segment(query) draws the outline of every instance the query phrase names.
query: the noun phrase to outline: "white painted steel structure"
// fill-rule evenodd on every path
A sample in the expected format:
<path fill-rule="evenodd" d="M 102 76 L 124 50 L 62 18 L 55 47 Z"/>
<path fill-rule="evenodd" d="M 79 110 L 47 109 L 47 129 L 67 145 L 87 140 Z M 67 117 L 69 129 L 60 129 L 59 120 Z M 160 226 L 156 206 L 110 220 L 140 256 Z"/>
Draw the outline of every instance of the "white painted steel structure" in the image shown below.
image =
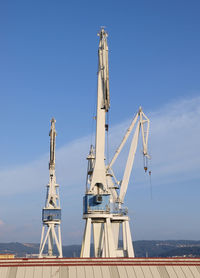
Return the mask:
<path fill-rule="evenodd" d="M 0 277 L 3 278 L 57 278 L 200 278 L 200 259 L 196 258 L 186 259 L 182 258 L 164 259 L 147 258 L 135 259 L 93 259 L 68 259 L 30 259 L 0 260 Z"/>
<path fill-rule="evenodd" d="M 143 153 L 145 160 L 149 157 L 147 151 L 149 128 L 149 120 L 143 112 L 141 107 L 134 118 L 114 156 L 109 165 L 105 166 L 105 133 L 108 128 L 108 124 L 106 124 L 106 114 L 110 107 L 109 82 L 107 34 L 103 28 L 102 28 L 99 34 L 100 37 L 98 53 L 98 79 L 97 102 L 96 131 L 96 136 L 95 149 L 92 145 L 88 157 L 88 167 L 86 193 L 84 199 L 84 212 L 83 217 L 86 221 L 85 229 L 82 244 L 81 257 L 91 257 L 90 247 L 91 243 L 91 231 L 93 228 L 94 254 L 95 257 L 134 257 L 134 253 L 129 223 L 129 218 L 127 214 L 127 208 L 122 207 L 126 193 L 138 143 L 139 134 L 141 130 L 143 145 Z M 122 181 L 118 182 L 113 172 L 112 167 L 132 131 L 135 126 L 135 132 L 132 141 Z M 119 249 L 120 229 L 122 229 L 122 235 L 123 247 Z M 146 164 L 144 169 L 147 170 Z"/>
<path fill-rule="evenodd" d="M 53 251 L 53 247 L 55 242 L 58 252 L 60 259 L 62 256 L 62 249 L 61 232 L 60 228 L 61 220 L 61 213 L 59 193 L 59 186 L 56 182 L 55 167 L 55 153 L 56 137 L 55 122 L 56 122 L 54 118 L 52 118 L 51 123 L 51 129 L 49 134 L 50 138 L 50 151 L 49 174 L 49 183 L 47 186 L 47 190 L 46 201 L 45 206 L 43 210 L 43 217 L 42 215 L 43 224 L 41 236 L 40 248 L 39 253 L 39 258 L 48 256 L 49 257 L 54 256 Z M 48 241 L 48 254 L 46 255 L 43 254 L 45 245 Z M 45 232 L 46 229 L 46 234 Z"/>

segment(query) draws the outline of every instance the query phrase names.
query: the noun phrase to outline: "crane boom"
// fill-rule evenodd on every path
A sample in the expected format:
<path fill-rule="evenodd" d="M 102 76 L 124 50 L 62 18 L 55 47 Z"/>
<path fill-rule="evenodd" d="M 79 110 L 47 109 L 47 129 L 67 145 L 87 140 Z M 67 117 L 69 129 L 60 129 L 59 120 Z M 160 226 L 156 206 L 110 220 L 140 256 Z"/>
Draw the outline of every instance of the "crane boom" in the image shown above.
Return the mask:
<path fill-rule="evenodd" d="M 107 167 L 107 173 L 110 173 L 116 181 L 112 168 L 111 168 L 115 162 L 123 148 L 133 129 L 136 126 L 131 144 L 127 161 L 122 181 L 121 180 L 121 185 L 120 190 L 118 193 L 116 189 L 116 193 L 118 196 L 118 198 L 115 198 L 116 202 L 123 203 L 126 194 L 129 181 L 131 172 L 133 166 L 135 155 L 137 149 L 138 141 L 140 130 L 141 130 L 142 137 L 143 153 L 144 157 L 149 158 L 150 158 L 148 154 L 147 147 L 148 143 L 149 127 L 149 120 L 145 114 L 143 112 L 141 107 L 140 106 L 139 111 L 133 119 L 130 126 L 129 127 L 126 132 L 121 143 L 117 149 L 110 163 Z M 146 170 L 147 166 L 146 168 L 145 166 L 145 172 Z"/>
<path fill-rule="evenodd" d="M 95 152 L 95 156 L 94 167 L 91 179 L 91 184 L 89 190 L 90 193 L 108 193 L 108 188 L 106 180 L 106 174 L 105 159 L 104 161 L 105 155 L 105 126 L 106 112 L 108 112 L 110 106 L 109 87 L 108 61 L 108 54 L 107 35 L 106 31 L 102 28 L 98 34 L 100 37 L 98 53 L 98 81 L 97 102 L 97 106 L 96 129 L 96 135 Z"/>
<path fill-rule="evenodd" d="M 130 149 L 126 165 L 123 178 L 122 181 L 121 187 L 120 189 L 120 193 L 118 198 L 120 203 L 124 203 L 123 202 L 127 189 L 131 172 L 134 160 L 137 147 L 138 143 L 138 140 L 140 128 L 140 123 L 138 123 L 134 134 Z"/>
<path fill-rule="evenodd" d="M 143 149 L 143 155 L 149 158 L 150 158 L 148 154 L 147 147 L 148 143 L 149 127 L 149 120 L 145 114 L 144 114 L 142 110 L 140 114 L 141 131 L 142 135 Z M 144 129 L 144 125 L 147 124 L 146 129 L 145 131 Z"/>
<path fill-rule="evenodd" d="M 107 113 L 110 107 L 110 102 L 109 83 L 109 77 L 108 58 L 108 50 L 107 39 L 108 35 L 103 28 L 102 28 L 98 35 L 100 37 L 98 53 L 99 59 L 99 72 L 101 75 L 102 84 L 103 92 L 103 109 L 104 107 Z"/>
<path fill-rule="evenodd" d="M 127 161 L 123 177 L 119 194 L 118 201 L 119 203 L 123 203 L 126 193 L 130 177 L 131 171 L 133 166 L 135 155 L 137 149 L 138 141 L 140 130 L 141 128 L 142 133 L 143 153 L 145 157 L 149 158 L 149 156 L 147 150 L 148 139 L 149 129 L 149 120 L 143 112 L 141 107 L 140 106 L 138 114 L 139 118 L 139 121 L 136 128 L 131 144 Z"/>
<path fill-rule="evenodd" d="M 123 139 L 121 143 L 117 149 L 113 158 L 107 168 L 111 168 L 114 163 L 116 160 L 118 156 L 123 148 L 133 129 L 138 118 L 138 113 L 137 113 L 128 129 L 127 130 Z"/>
<path fill-rule="evenodd" d="M 50 139 L 50 152 L 49 171 L 49 182 L 48 189 L 49 187 L 48 197 L 46 200 L 46 206 L 50 208 L 60 208 L 60 202 L 56 191 L 57 191 L 56 177 L 55 170 L 55 155 L 56 137 L 56 133 L 55 126 L 56 120 L 53 118 L 52 117 L 51 124 L 51 129 L 49 133 Z"/>
<path fill-rule="evenodd" d="M 54 118 L 52 118 L 51 123 L 51 129 L 49 133 L 50 139 L 50 155 L 49 170 L 55 170 L 55 146 L 56 136 L 55 123 L 56 122 Z"/>

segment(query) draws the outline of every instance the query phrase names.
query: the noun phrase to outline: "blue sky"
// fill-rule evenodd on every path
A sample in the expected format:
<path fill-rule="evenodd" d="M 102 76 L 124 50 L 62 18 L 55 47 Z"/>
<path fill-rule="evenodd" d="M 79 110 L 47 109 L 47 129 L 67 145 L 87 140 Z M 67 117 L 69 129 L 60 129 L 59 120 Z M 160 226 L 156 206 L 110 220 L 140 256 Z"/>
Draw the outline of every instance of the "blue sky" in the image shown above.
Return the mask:
<path fill-rule="evenodd" d="M 41 211 L 45 198 L 45 185 L 48 181 L 48 161 L 50 120 L 53 115 L 56 119 L 57 139 L 57 179 L 61 186 L 61 202 L 63 209 L 63 240 L 65 244 L 80 243 L 83 231 L 82 208 L 82 197 L 84 192 L 86 169 L 86 157 L 94 127 L 92 119 L 95 107 L 97 79 L 97 58 L 98 38 L 96 34 L 101 26 L 106 26 L 108 31 L 111 107 L 109 115 L 110 123 L 110 157 L 119 142 L 131 119 L 141 104 L 151 121 L 150 143 L 152 174 L 153 197 L 151 201 L 149 180 L 142 172 L 142 161 L 139 148 L 134 167 L 126 200 L 131 217 L 133 239 L 199 239 L 200 229 L 199 216 L 199 175 L 200 155 L 199 149 L 200 133 L 199 117 L 200 113 L 200 40 L 199 36 L 200 22 L 199 14 L 200 6 L 199 1 L 154 1 L 44 1 L 19 1 L 0 1 L 0 90 L 1 102 L 0 171 L 1 189 L 0 216 L 1 222 L 0 241 L 23 241 L 36 242 L 40 241 L 41 223 Z"/>

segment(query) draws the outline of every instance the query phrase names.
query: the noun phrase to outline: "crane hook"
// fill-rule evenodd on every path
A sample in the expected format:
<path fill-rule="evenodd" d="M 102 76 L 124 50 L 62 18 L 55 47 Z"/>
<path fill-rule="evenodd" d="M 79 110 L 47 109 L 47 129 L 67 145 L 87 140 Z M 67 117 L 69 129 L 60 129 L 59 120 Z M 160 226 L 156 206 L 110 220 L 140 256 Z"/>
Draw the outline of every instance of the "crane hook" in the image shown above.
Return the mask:
<path fill-rule="evenodd" d="M 148 159 L 146 155 L 144 155 L 144 168 L 145 174 L 147 172 L 148 168 Z"/>

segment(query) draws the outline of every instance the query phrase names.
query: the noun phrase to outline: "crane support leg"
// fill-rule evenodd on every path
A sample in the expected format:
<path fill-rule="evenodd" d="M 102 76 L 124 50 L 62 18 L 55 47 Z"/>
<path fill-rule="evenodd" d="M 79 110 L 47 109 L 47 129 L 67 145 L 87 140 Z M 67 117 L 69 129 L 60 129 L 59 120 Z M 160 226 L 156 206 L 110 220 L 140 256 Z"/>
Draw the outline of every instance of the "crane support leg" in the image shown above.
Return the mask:
<path fill-rule="evenodd" d="M 131 234 L 130 229 L 129 221 L 127 219 L 125 222 L 126 235 L 127 239 L 126 237 L 127 245 L 127 257 L 134 257 L 134 252 L 133 247 Z"/>
<path fill-rule="evenodd" d="M 81 257 L 90 257 L 90 251 L 91 235 L 91 218 L 87 218 L 86 220 L 86 224 L 84 234 L 82 245 L 81 254 L 80 258 Z"/>

